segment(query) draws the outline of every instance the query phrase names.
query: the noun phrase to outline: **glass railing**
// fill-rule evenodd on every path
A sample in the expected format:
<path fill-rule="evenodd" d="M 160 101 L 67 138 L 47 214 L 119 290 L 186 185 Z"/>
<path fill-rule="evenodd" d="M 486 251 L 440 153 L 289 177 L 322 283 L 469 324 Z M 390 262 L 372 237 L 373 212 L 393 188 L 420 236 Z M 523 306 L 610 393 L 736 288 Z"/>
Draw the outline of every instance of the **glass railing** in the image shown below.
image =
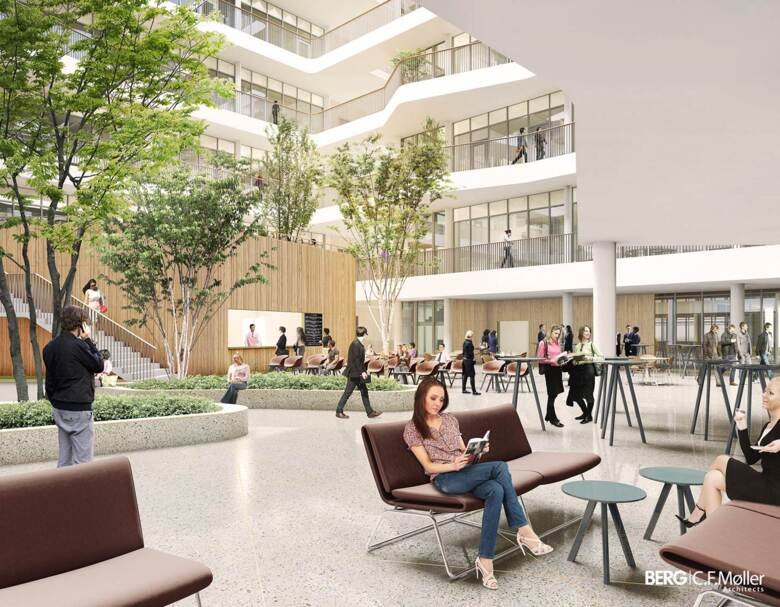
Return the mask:
<path fill-rule="evenodd" d="M 499 242 L 451 248 L 429 249 L 420 252 L 410 275 L 421 276 L 509 268 L 538 266 L 592 261 L 591 246 L 579 244 L 573 233 L 511 241 L 508 247 L 505 242 Z M 698 252 L 735 248 L 740 245 L 713 245 L 691 246 L 687 245 L 651 246 L 617 245 L 616 250 L 616 258 L 625 258 Z M 365 280 L 366 276 L 363 268 L 358 267 L 358 280 Z"/>
<path fill-rule="evenodd" d="M 450 171 L 454 172 L 526 163 L 566 154 L 574 152 L 574 122 L 552 127 L 526 134 L 448 146 L 447 151 L 449 157 Z"/>
<path fill-rule="evenodd" d="M 384 109 L 396 90 L 403 85 L 494 66 L 506 63 L 510 60 L 480 42 L 437 51 L 429 51 L 407 58 L 396 66 L 385 85 L 379 89 L 319 112 L 310 114 L 279 106 L 279 113 L 286 115 L 314 133 L 333 128 L 380 111 Z M 272 104 L 269 100 L 246 93 L 237 92 L 234 99 L 214 98 L 218 108 L 236 112 L 271 122 L 273 118 Z"/>
<path fill-rule="evenodd" d="M 418 8 L 417 2 L 410 0 L 389 0 L 328 31 L 318 38 L 304 34 L 274 18 L 269 19 L 267 14 L 237 7 L 232 3 L 225 0 L 207 0 L 196 5 L 194 10 L 203 15 L 219 14 L 219 18 L 223 24 L 306 58 L 315 58 L 373 31 Z M 196 4 L 185 0 L 175 0 L 175 4 Z"/>

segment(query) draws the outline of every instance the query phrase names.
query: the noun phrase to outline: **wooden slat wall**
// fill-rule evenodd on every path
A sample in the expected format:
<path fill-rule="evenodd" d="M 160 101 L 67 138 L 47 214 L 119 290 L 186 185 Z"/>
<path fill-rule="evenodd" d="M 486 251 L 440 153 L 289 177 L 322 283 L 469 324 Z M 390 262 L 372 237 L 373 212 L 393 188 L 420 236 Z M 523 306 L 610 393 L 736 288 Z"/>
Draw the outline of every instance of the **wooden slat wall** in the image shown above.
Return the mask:
<path fill-rule="evenodd" d="M 9 345 L 10 341 L 8 335 L 8 322 L 6 317 L 0 317 L 0 348 L 0 376 L 12 376 L 12 365 Z M 34 376 L 35 373 L 31 342 L 29 338 L 29 320 L 25 318 L 19 318 L 19 328 L 22 345 L 22 354 L 24 363 L 25 373 L 29 376 Z M 36 330 L 38 341 L 42 348 L 50 339 L 50 334 L 39 327 Z"/>
<path fill-rule="evenodd" d="M 259 261 L 263 252 L 269 252 L 268 262 L 275 268 L 267 270 L 268 284 L 245 287 L 234 294 L 212 320 L 196 345 L 190 368 L 192 374 L 224 373 L 230 362 L 230 353 L 227 347 L 227 309 L 323 313 L 323 326 L 330 328 L 333 336 L 343 344 L 353 339 L 355 326 L 355 263 L 350 255 L 313 246 L 274 240 L 269 238 L 258 238 L 245 244 L 230 261 L 222 273 L 223 282 L 230 284 L 244 273 L 250 265 Z M 99 252 L 91 251 L 86 244 L 76 276 L 77 296 L 81 296 L 81 287 L 91 277 L 111 274 L 99 259 Z M 126 302 L 120 289 L 104 284 L 99 284 L 108 300 L 108 316 L 119 323 L 124 323 L 132 316 L 122 308 Z M 242 350 L 245 359 L 253 369 L 264 370 L 273 354 L 273 349 L 263 348 L 254 350 Z M 31 248 L 32 267 L 40 274 L 48 278 L 48 273 L 43 242 Z M 16 252 L 17 246 L 8 230 L 1 230 L 0 235 L 0 247 Z M 156 344 L 155 336 L 139 328 L 130 328 L 133 332 Z M 0 324 L 4 352 L 2 356 L 9 357 L 6 345 L 7 328 Z M 10 359 L 7 370 L 0 366 L 0 375 L 10 375 Z M 6 272 L 14 272 L 12 264 L 5 262 Z M 294 335 L 295 327 L 288 327 L 289 335 Z M 42 345 L 50 338 L 46 333 Z"/>
<path fill-rule="evenodd" d="M 461 350 L 466 331 L 471 329 L 474 333 L 474 342 L 478 346 L 480 337 L 484 329 L 488 328 L 488 302 L 479 300 L 463 299 L 461 300 L 453 300 L 451 309 L 453 344 L 446 346 L 452 351 L 457 351 Z"/>

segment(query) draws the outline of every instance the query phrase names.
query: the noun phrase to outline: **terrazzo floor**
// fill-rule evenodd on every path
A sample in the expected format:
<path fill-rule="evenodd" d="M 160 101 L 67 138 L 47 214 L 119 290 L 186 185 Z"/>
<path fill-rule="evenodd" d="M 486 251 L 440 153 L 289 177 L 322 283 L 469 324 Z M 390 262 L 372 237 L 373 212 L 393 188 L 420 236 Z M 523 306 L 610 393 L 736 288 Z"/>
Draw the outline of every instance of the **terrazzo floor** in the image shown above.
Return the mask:
<path fill-rule="evenodd" d="M 547 606 L 692 605 L 699 588 L 691 586 L 645 587 L 644 570 L 670 570 L 657 554 L 660 546 L 678 536 L 673 495 L 667 503 L 651 542 L 641 539 L 661 487 L 639 476 L 639 466 L 673 465 L 706 469 L 714 457 L 722 452 L 728 427 L 719 393 L 713 393 L 711 440 L 704 442 L 701 420 L 695 435 L 688 434 L 697 383 L 677 378 L 674 385 L 636 387 L 648 442 L 642 445 L 637 428 L 628 428 L 622 414 L 616 419 L 615 444 L 610 448 L 593 424 L 583 426 L 573 420 L 579 409 L 565 407 L 563 395 L 558 400 L 558 414 L 566 427 L 541 431 L 532 397 L 521 394 L 519 409 L 531 445 L 536 450 L 594 451 L 604 460 L 585 478 L 622 481 L 644 488 L 648 499 L 620 507 L 637 564 L 635 571 L 626 566 L 614 528 L 610 523 L 611 586 L 603 586 L 600 526 L 595 516 L 575 564 L 565 560 L 577 528 L 573 526 L 546 538 L 556 551 L 543 557 L 515 555 L 496 564 L 498 591 L 485 590 L 473 577 L 450 583 L 441 567 L 432 531 L 367 555 L 364 546 L 384 507 L 377 494 L 360 437 L 360 427 L 367 422 L 358 397 L 348 404 L 349 420 L 337 420 L 331 412 L 250 410 L 250 434 L 240 439 L 211 444 L 128 453 L 133 467 L 146 545 L 202 561 L 214 571 L 214 583 L 202 593 L 203 607 L 288 606 L 543 605 Z M 538 488 L 523 497 L 534 527 L 540 531 L 581 515 L 586 503 L 563 495 L 558 484 Z M 475 529 L 451 525 L 445 528 L 448 555 L 461 567 L 474 558 L 480 532 Z M 451 393 L 451 410 L 471 409 L 510 402 L 507 394 L 462 395 L 458 390 Z M 419 519 L 390 515 L 380 527 L 380 537 L 414 528 Z M 48 463 L 0 467 L 0 475 L 53 467 Z M 754 395 L 754 431 L 763 418 L 757 386 Z M 368 423 L 407 419 L 409 413 L 388 413 Z M 0 401 L 11 398 L 10 384 L 1 384 Z M 706 599 L 703 606 L 716 605 L 715 599 Z M 178 605 L 195 605 L 194 598 Z"/>

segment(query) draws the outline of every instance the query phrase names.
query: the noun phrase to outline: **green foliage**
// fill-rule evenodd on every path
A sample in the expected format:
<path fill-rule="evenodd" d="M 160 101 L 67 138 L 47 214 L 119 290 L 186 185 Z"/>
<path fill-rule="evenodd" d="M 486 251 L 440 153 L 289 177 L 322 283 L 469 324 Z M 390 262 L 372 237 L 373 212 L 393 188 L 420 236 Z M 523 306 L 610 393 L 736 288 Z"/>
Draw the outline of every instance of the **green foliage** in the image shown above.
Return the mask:
<path fill-rule="evenodd" d="M 109 224 L 103 260 L 120 278 L 101 277 L 106 281 L 121 287 L 130 303 L 128 307 L 136 316 L 130 323 L 153 329 L 161 337 L 171 373 L 181 377 L 186 376 L 190 354 L 204 328 L 232 293 L 246 286 L 267 282 L 261 271 L 269 265 L 259 259 L 232 283 L 224 285 L 217 275 L 226 262 L 251 238 L 263 233 L 262 198 L 258 188 L 245 188 L 246 164 L 223 157 L 220 161 L 221 176 L 216 179 L 192 173 L 183 167 L 154 175 L 141 175 L 129 191 L 135 211 L 127 217 Z"/>
<path fill-rule="evenodd" d="M 219 406 L 209 399 L 198 397 L 166 395 L 149 395 L 147 396 L 130 396 L 126 397 L 98 396 L 93 404 L 94 420 L 99 421 L 180 415 L 219 411 Z M 51 402 L 45 400 L 0 405 L 0 429 L 19 428 L 53 425 Z"/>
<path fill-rule="evenodd" d="M 343 390 L 346 385 L 347 377 L 340 375 L 331 375 L 327 376 L 283 373 L 251 374 L 248 384 L 249 389 L 279 389 L 302 390 Z M 227 386 L 225 376 L 210 375 L 212 376 L 193 376 L 181 379 L 159 380 L 144 380 L 131 383 L 129 387 L 142 390 L 217 389 L 223 389 Z M 381 378 L 373 378 L 368 385 L 369 390 L 380 391 L 394 391 L 402 389 L 400 384 L 393 379 Z"/>
<path fill-rule="evenodd" d="M 420 81 L 431 66 L 430 58 L 432 54 L 426 54 L 424 48 L 418 48 L 409 50 L 400 50 L 391 60 L 393 67 L 400 70 L 401 84 Z"/>
<path fill-rule="evenodd" d="M 314 213 L 319 206 L 320 189 L 324 176 L 324 170 L 316 146 L 309 136 L 307 130 L 298 130 L 295 123 L 282 114 L 277 125 L 268 125 L 267 134 L 271 149 L 260 162 L 260 173 L 264 180 L 264 200 L 270 226 L 278 239 L 296 240 L 300 232 L 308 226 Z"/>

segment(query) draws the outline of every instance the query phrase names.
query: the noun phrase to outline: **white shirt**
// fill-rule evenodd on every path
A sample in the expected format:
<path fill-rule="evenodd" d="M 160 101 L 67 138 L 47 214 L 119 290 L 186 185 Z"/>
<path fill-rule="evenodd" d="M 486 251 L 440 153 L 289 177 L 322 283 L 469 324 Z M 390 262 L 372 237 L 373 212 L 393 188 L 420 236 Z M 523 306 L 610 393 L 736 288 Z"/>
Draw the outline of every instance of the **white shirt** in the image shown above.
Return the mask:
<path fill-rule="evenodd" d="M 441 363 L 445 363 L 449 361 L 450 359 L 448 353 L 445 351 L 440 351 L 442 352 L 438 352 L 436 356 L 435 361 Z"/>
<path fill-rule="evenodd" d="M 86 301 L 88 306 L 94 309 L 99 310 L 103 296 L 99 289 L 87 289 L 85 293 Z"/>

